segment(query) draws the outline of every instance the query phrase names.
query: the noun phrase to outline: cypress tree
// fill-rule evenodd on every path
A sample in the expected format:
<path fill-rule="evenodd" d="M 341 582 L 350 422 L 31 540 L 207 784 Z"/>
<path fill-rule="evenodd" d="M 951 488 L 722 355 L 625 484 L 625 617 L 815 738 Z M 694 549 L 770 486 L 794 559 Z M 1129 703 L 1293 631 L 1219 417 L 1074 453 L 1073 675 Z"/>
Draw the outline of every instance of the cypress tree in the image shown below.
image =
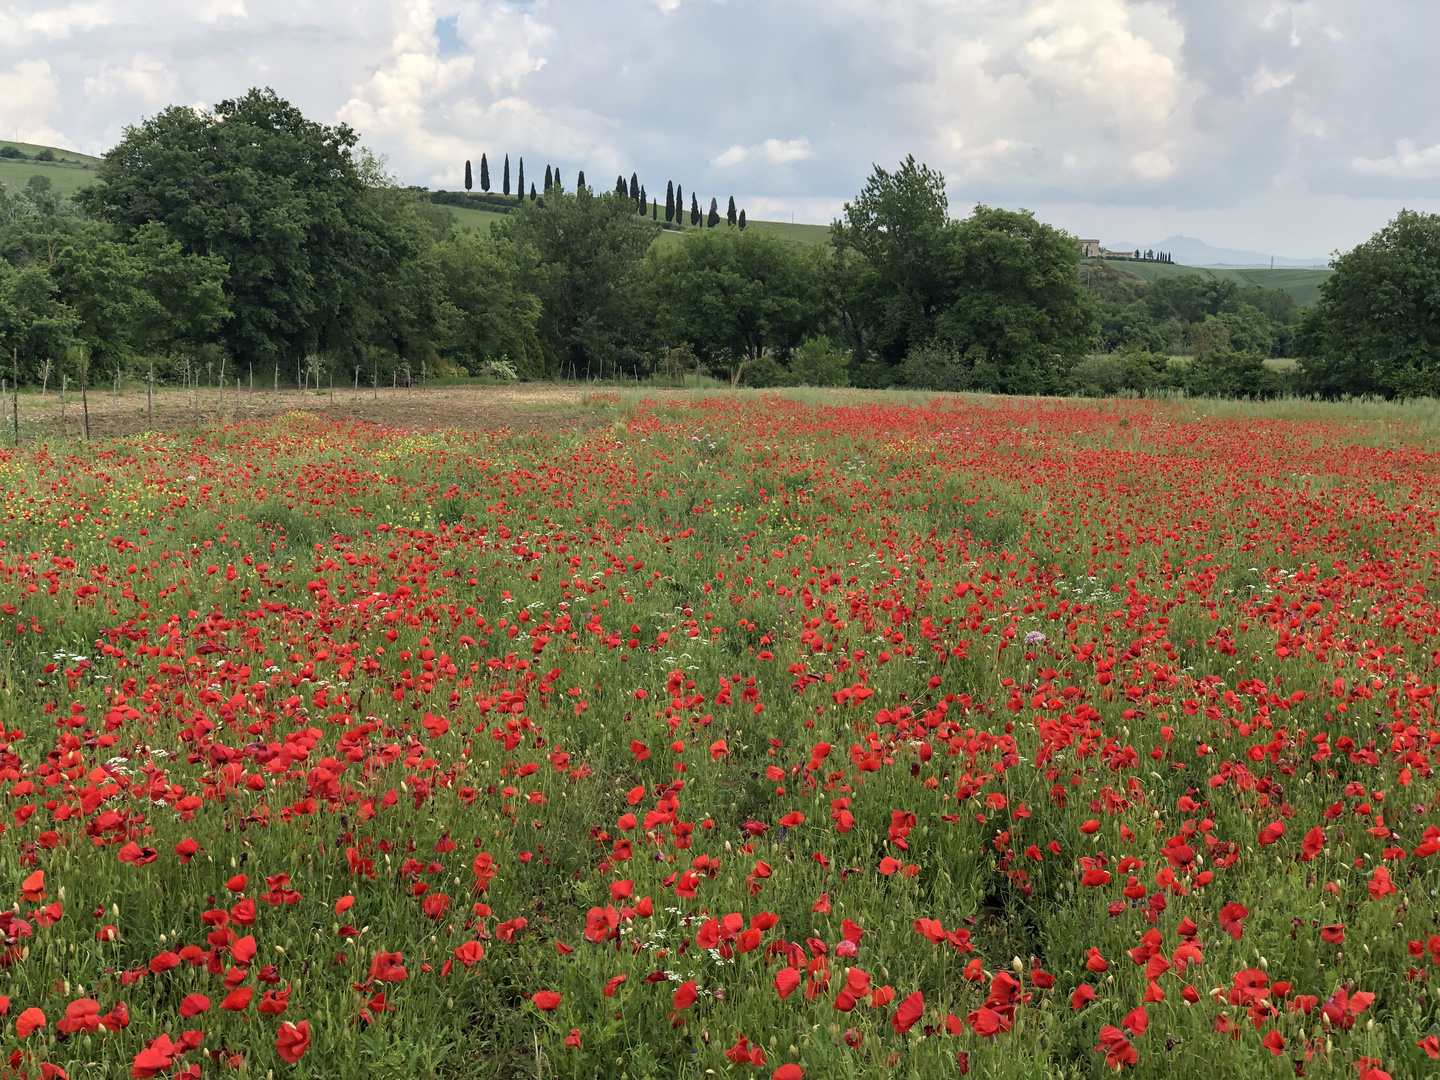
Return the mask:
<path fill-rule="evenodd" d="M 536 187 L 533 182 L 530 187 L 530 198 L 532 202 L 536 201 L 537 197 Z"/>
<path fill-rule="evenodd" d="M 480 167 L 480 183 L 482 191 L 489 192 L 491 188 L 487 158 L 483 152 Z"/>
<path fill-rule="evenodd" d="M 738 227 L 742 232 L 746 227 L 746 214 L 743 209 L 739 211 L 738 220 Z"/>
<path fill-rule="evenodd" d="M 737 221 L 737 211 L 733 195 L 729 197 L 727 216 L 727 222 L 730 226 L 734 226 Z"/>
<path fill-rule="evenodd" d="M 618 195 L 624 196 L 628 194 L 628 190 L 624 180 L 623 175 L 617 175 L 617 181 L 615 190 Z"/>
<path fill-rule="evenodd" d="M 464 167 L 464 187 L 467 192 L 472 191 L 472 169 L 470 160 L 466 159 Z"/>
<path fill-rule="evenodd" d="M 523 157 L 520 157 L 518 165 L 517 194 L 518 199 L 523 200 L 525 193 L 525 182 L 523 164 Z"/>
<path fill-rule="evenodd" d="M 648 199 L 646 191 L 642 184 L 640 191 L 639 199 L 637 205 L 637 211 L 642 217 L 647 207 Z"/>
<path fill-rule="evenodd" d="M 578 195 L 585 187 L 585 175 L 582 169 L 578 173 L 576 190 Z"/>
<path fill-rule="evenodd" d="M 675 215 L 675 192 L 673 182 L 667 182 L 667 191 L 666 220 L 667 224 L 673 222 Z"/>
<path fill-rule="evenodd" d="M 698 198 L 692 191 L 692 199 L 690 213 L 690 221 L 692 226 L 699 226 L 701 219 L 701 214 L 698 203 Z"/>
<path fill-rule="evenodd" d="M 718 223 L 720 219 L 718 208 L 718 200 L 712 196 L 712 200 L 707 218 L 707 228 L 714 228 Z"/>
<path fill-rule="evenodd" d="M 511 193 L 510 169 L 507 152 L 504 159 L 503 178 L 503 184 L 502 188 L 503 194 L 507 196 Z"/>
<path fill-rule="evenodd" d="M 658 200 L 652 200 L 651 204 L 652 216 L 652 221 L 658 221 Z"/>
<path fill-rule="evenodd" d="M 553 184 L 553 178 L 551 168 L 547 163 L 545 173 L 543 187 L 547 192 Z"/>
<path fill-rule="evenodd" d="M 676 186 L 675 207 L 675 220 L 676 224 L 683 227 L 684 210 L 683 191 L 678 182 Z"/>
<path fill-rule="evenodd" d="M 563 185 L 558 168 L 558 166 L 554 171 L 553 185 L 557 189 L 563 191 Z"/>
<path fill-rule="evenodd" d="M 632 172 L 632 176 L 629 183 L 629 194 L 632 200 L 638 201 L 640 197 L 640 188 L 637 174 Z"/>

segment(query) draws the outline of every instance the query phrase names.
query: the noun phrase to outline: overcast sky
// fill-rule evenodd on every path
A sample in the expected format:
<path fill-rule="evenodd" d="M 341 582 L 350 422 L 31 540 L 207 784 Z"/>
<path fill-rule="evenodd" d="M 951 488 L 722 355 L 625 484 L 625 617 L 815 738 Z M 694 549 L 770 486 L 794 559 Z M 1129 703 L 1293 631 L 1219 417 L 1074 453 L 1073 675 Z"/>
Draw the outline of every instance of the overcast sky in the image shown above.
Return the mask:
<path fill-rule="evenodd" d="M 173 103 L 204 105 L 268 84 L 316 119 L 351 123 L 404 182 L 459 188 L 464 158 L 524 156 L 531 179 L 552 162 L 569 185 L 580 167 L 595 186 L 636 170 L 653 193 L 672 178 L 704 197 L 734 195 L 753 217 L 825 222 L 859 189 L 874 162 L 891 168 L 908 152 L 945 172 L 955 213 L 976 202 L 1025 207 L 1078 235 L 1146 244 L 1180 232 L 1218 245 L 1307 258 L 1360 242 L 1403 206 L 1440 212 L 1440 3 L 1419 0 L 606 0 L 0 0 L 0 135 L 98 153 L 115 143 L 124 127 Z"/>

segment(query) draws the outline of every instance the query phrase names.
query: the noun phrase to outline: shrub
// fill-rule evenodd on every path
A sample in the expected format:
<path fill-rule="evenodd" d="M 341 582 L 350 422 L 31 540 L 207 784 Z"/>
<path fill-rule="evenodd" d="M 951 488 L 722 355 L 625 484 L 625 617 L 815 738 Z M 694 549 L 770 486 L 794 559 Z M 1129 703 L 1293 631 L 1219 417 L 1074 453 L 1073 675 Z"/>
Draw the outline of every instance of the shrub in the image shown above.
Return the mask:
<path fill-rule="evenodd" d="M 1182 384 L 1187 393 L 1195 396 L 1262 399 L 1278 397 L 1288 389 L 1291 381 L 1287 375 L 1267 368 L 1264 363 L 1264 357 L 1257 351 L 1244 352 L 1214 351 L 1196 359 L 1185 367 L 1182 378 Z"/>
<path fill-rule="evenodd" d="M 1114 396 L 1126 392 L 1145 395 L 1177 385 L 1179 373 L 1172 373 L 1168 356 L 1142 351 L 1127 351 L 1118 353 L 1091 355 L 1076 366 L 1071 373 L 1070 392 L 1079 396 L 1094 397 Z"/>
<path fill-rule="evenodd" d="M 948 391 L 959 391 L 971 388 L 970 372 L 964 358 L 953 343 L 945 341 L 933 341 L 924 345 L 911 348 L 901 366 L 901 376 L 904 384 L 912 388 Z"/>
<path fill-rule="evenodd" d="M 743 378 L 746 385 L 755 388 L 761 388 L 796 385 L 797 380 L 793 368 L 788 369 L 777 361 L 770 353 L 766 352 L 746 367 Z"/>
<path fill-rule="evenodd" d="M 832 344 L 828 336 L 821 335 L 805 340 L 793 353 L 790 364 L 790 372 L 796 382 L 803 385 L 837 387 L 849 385 L 848 352 Z"/>

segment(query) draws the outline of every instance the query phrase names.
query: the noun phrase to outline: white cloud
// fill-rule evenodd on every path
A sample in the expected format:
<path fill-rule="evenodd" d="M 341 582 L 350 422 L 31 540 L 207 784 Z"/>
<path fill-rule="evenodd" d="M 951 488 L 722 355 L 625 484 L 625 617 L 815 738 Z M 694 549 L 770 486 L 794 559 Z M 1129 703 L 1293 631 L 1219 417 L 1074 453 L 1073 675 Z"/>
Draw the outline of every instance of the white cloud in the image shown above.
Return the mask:
<path fill-rule="evenodd" d="M 79 2 L 61 6 L 46 4 L 32 5 L 39 9 L 17 16 L 12 13 L 0 13 L 8 16 L 7 22 L 13 20 L 12 26 L 13 30 L 49 37 L 67 38 L 75 31 L 87 31 L 110 24 L 115 20 L 112 3 L 107 2 Z"/>
<path fill-rule="evenodd" d="M 1175 170 L 1176 164 L 1165 152 L 1157 150 L 1146 150 L 1133 155 L 1130 160 L 1131 167 L 1137 175 L 1146 180 L 1159 180 L 1170 176 Z"/>
<path fill-rule="evenodd" d="M 20 62 L 9 72 L 0 72 L 0 137 L 14 137 L 24 142 L 46 145 L 68 145 L 68 139 L 49 124 L 49 115 L 58 106 L 60 85 L 48 62 L 44 60 L 26 60 Z"/>
<path fill-rule="evenodd" d="M 0 0 L 0 39 L 11 48 L 0 68 L 0 131 L 99 153 L 115 143 L 124 128 L 172 102 L 217 102 L 268 85 L 320 122 L 349 121 L 405 182 L 454 186 L 465 161 L 487 151 L 497 174 L 505 153 L 542 175 L 548 160 L 570 180 L 579 167 L 603 187 L 633 170 L 655 191 L 671 176 L 691 191 L 744 194 L 752 216 L 787 217 L 787 209 L 821 222 L 859 189 L 873 162 L 890 167 L 909 153 L 946 173 L 956 209 L 974 202 L 1037 208 L 1091 200 L 1115 216 L 1236 214 L 1241 234 L 1260 229 L 1282 237 L 1267 246 L 1302 253 L 1335 247 L 1330 222 L 1370 222 L 1375 213 L 1338 214 L 1343 202 L 1383 196 L 1417 206 L 1432 204 L 1440 123 L 1427 103 L 1440 99 L 1440 71 L 1429 46 L 1440 32 L 1440 5 L 1343 5 L 1332 0 L 802 0 L 767 5 L 688 0 L 354 0 Z M 1102 235 L 1146 241 L 1197 227 L 1112 228 Z M 1252 197 L 1280 183 L 1287 197 L 1260 206 Z M 452 19 L 454 28 L 442 52 L 435 21 Z M 1256 249 L 1257 243 L 1201 233 L 1211 241 Z"/>
<path fill-rule="evenodd" d="M 244 0 L 206 0 L 194 9 L 194 16 L 200 23 L 213 23 L 225 17 L 243 19 L 248 15 Z"/>
<path fill-rule="evenodd" d="M 500 2 L 460 10 L 455 29 L 467 52 L 442 61 L 434 29 L 437 12 L 432 0 L 409 0 L 388 51 L 336 115 L 359 130 L 368 143 L 385 147 L 394 162 L 403 157 L 409 175 L 424 174 L 427 183 L 448 186 L 458 185 L 463 169 L 462 162 L 488 148 L 497 170 L 505 147 L 527 147 L 558 160 L 581 161 L 608 171 L 624 158 L 603 141 L 613 124 L 585 109 L 540 106 L 527 93 L 527 85 L 549 62 L 543 48 L 555 39 L 555 31 L 533 15 Z"/>
<path fill-rule="evenodd" d="M 178 77 L 160 61 L 146 56 L 135 56 L 126 67 L 102 66 L 98 74 L 84 80 L 84 91 L 88 98 L 109 98 L 124 94 L 138 98 L 148 106 L 162 106 L 171 104 L 178 90 Z"/>
<path fill-rule="evenodd" d="M 1023 178 L 1028 182 L 1116 174 L 1117 168 L 1134 182 L 1151 183 L 1171 177 L 1196 141 L 1190 117 L 1193 90 L 1180 58 L 1184 33 L 1167 8 L 1118 0 L 1029 0 L 999 8 L 977 2 L 956 5 L 934 0 L 907 30 L 911 47 L 925 57 L 930 78 L 917 79 L 909 97 L 924 117 L 934 117 L 928 150 L 941 165 L 972 181 Z"/>
<path fill-rule="evenodd" d="M 1249 81 L 1249 89 L 1251 94 L 1257 96 L 1289 86 L 1295 81 L 1296 75 L 1293 71 L 1280 73 L 1272 71 L 1267 65 L 1261 64 L 1258 70 Z"/>
<path fill-rule="evenodd" d="M 1421 150 L 1413 139 L 1402 139 L 1396 143 L 1396 153 L 1388 157 L 1377 159 L 1356 157 L 1351 165 L 1357 173 L 1393 178 L 1416 179 L 1429 179 L 1440 178 L 1440 143 Z"/>
<path fill-rule="evenodd" d="M 726 168 L 739 165 L 749 160 L 759 160 L 778 165 L 793 164 L 816 156 L 807 137 L 801 137 L 784 141 L 772 138 L 750 146 L 734 145 L 711 159 L 711 165 Z"/>

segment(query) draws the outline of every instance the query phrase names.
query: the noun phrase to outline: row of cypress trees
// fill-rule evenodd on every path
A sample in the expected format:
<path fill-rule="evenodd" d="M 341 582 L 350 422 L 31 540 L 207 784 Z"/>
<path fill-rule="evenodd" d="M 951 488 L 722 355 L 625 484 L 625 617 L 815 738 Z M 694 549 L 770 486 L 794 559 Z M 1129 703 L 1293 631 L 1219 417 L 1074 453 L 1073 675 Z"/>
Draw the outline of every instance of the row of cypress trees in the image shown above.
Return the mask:
<path fill-rule="evenodd" d="M 637 174 L 633 173 L 627 185 L 623 175 L 617 176 L 615 192 L 635 200 L 637 214 L 643 217 L 648 212 L 653 219 L 659 220 L 659 200 L 651 201 Z M 664 211 L 666 223 L 682 224 L 685 211 L 682 186 L 669 180 Z M 703 215 L 696 195 L 692 190 L 689 214 L 691 226 L 699 226 L 703 220 L 708 227 L 714 228 L 721 220 L 717 198 L 712 198 L 708 214 Z M 737 211 L 734 197 L 730 195 L 725 219 L 729 225 L 744 229 L 747 223 L 744 209 Z M 487 156 L 482 152 L 479 169 L 479 184 L 482 192 L 491 192 L 491 182 Z M 552 187 L 564 187 L 558 170 L 546 164 L 543 189 L 548 191 Z M 507 153 L 504 157 L 501 194 L 511 195 L 510 163 Z M 526 196 L 523 157 L 518 162 L 517 198 Z M 473 190 L 474 180 L 471 161 L 466 159 L 464 169 L 464 187 L 467 192 Z M 585 186 L 584 171 L 579 171 L 577 178 L 577 188 Z M 529 195 L 533 200 L 538 195 L 532 182 Z"/>
<path fill-rule="evenodd" d="M 487 193 L 491 191 L 491 181 L 487 157 L 482 153 L 479 171 L 479 180 L 481 191 Z M 553 186 L 564 187 L 558 169 L 546 164 L 543 189 L 548 190 Z M 511 194 L 511 178 L 509 157 L 506 153 L 503 164 L 501 193 L 507 196 Z M 519 158 L 516 190 L 517 198 L 524 198 L 526 191 L 523 158 Z M 464 187 L 467 192 L 473 190 L 474 178 L 471 161 L 466 159 L 464 170 Z M 578 175 L 577 185 L 583 187 L 585 183 L 584 174 L 582 170 Z M 532 200 L 538 196 L 535 186 L 532 182 L 529 193 Z"/>

